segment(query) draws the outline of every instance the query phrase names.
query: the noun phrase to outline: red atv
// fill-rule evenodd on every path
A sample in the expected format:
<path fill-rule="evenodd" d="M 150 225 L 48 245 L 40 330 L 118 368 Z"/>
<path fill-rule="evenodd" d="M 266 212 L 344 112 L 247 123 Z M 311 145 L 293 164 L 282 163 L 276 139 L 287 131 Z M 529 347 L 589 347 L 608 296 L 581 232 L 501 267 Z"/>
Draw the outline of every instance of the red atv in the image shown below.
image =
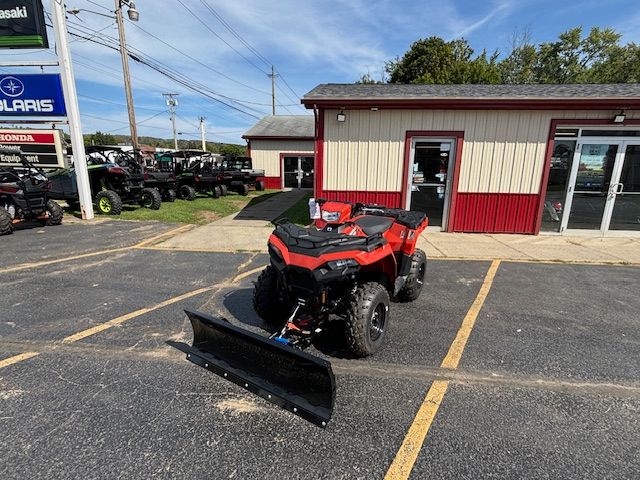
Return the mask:
<path fill-rule="evenodd" d="M 339 202 L 319 201 L 320 212 L 314 228 L 302 228 L 283 220 L 278 222 L 269 240 L 270 265 L 262 272 L 254 287 L 253 304 L 258 315 L 271 325 L 283 326 L 279 332 L 267 338 L 232 325 L 223 319 L 217 319 L 198 312 L 187 311 L 194 331 L 193 347 L 176 341 L 169 344 L 187 353 L 187 359 L 324 428 L 332 415 L 335 398 L 335 380 L 329 362 L 301 351 L 310 345 L 314 336 L 326 329 L 330 322 L 343 321 L 348 345 L 354 356 L 361 357 L 373 354 L 382 346 L 389 327 L 390 298 L 394 297 L 401 301 L 415 301 L 423 287 L 426 265 L 425 253 L 415 247 L 418 237 L 428 224 L 426 214 L 379 206 Z"/>
<path fill-rule="evenodd" d="M 281 332 L 273 337 L 276 341 L 304 348 L 310 344 L 313 336 L 325 329 L 328 322 L 337 319 L 344 320 L 346 338 L 351 352 L 358 357 L 368 356 L 376 352 L 382 345 L 388 330 L 390 296 L 402 301 L 414 301 L 421 293 L 426 267 L 426 254 L 416 247 L 417 238 L 427 225 L 426 214 L 398 209 L 388 209 L 382 206 L 320 201 L 320 218 L 315 221 L 315 229 L 302 228 L 285 221 L 279 221 L 268 243 L 271 264 L 261 274 L 254 288 L 253 305 L 258 315 L 270 324 L 283 324 L 283 312 L 289 312 L 289 317 Z"/>

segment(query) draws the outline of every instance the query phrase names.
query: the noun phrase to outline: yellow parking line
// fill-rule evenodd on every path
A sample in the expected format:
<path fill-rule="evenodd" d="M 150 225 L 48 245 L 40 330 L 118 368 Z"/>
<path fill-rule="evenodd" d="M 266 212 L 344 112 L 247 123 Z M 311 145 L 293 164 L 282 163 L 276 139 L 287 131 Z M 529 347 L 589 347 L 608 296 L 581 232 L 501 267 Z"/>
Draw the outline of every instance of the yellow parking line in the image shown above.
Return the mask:
<path fill-rule="evenodd" d="M 73 343 L 106 330 L 123 323 L 129 320 L 178 302 L 219 288 L 221 284 L 217 284 L 210 286 L 201 288 L 170 298 L 150 307 L 145 307 L 112 319 L 108 321 L 68 336 L 62 340 L 63 345 Z M 0 369 L 8 366 L 35 357 L 42 352 L 25 352 L 0 361 Z M 264 265 L 248 271 L 240 273 L 233 277 L 229 283 L 235 283 L 264 269 Z"/>
<path fill-rule="evenodd" d="M 193 228 L 193 225 L 184 225 L 182 226 L 164 233 L 154 236 L 139 243 L 131 246 L 108 249 L 81 254 L 55 259 L 17 265 L 15 266 L 0 269 L 0 273 L 7 273 L 45 266 L 65 262 L 102 255 L 115 253 L 143 247 L 164 237 L 169 237 Z"/>
<path fill-rule="evenodd" d="M 261 271 L 265 268 L 265 265 L 262 265 L 246 272 L 241 273 L 237 275 L 232 279 L 232 283 L 234 283 Z"/>
<path fill-rule="evenodd" d="M 402 444 L 385 476 L 385 480 L 395 480 L 408 479 L 433 421 L 441 404 L 449 385 L 449 381 L 436 380 L 432 384 L 411 425 L 404 439 Z M 501 260 L 494 260 L 486 274 L 482 285 L 474 301 L 466 315 L 448 352 L 441 364 L 441 368 L 456 369 L 476 320 L 490 290 Z"/>
<path fill-rule="evenodd" d="M 217 285 L 197 289 L 171 298 L 150 307 L 146 307 L 112 319 L 106 322 L 68 336 L 63 339 L 63 343 L 67 344 L 76 342 L 80 340 L 98 333 L 129 320 L 188 298 L 199 295 L 217 288 Z"/>
<path fill-rule="evenodd" d="M 84 258 L 88 258 L 100 255 L 115 253 L 128 250 L 134 247 L 121 247 L 119 248 L 111 249 L 87 253 L 51 260 L 37 262 L 18 265 L 16 266 L 0 269 L 0 273 L 6 273 L 18 271 L 33 268 L 65 262 Z"/>
<path fill-rule="evenodd" d="M 385 476 L 385 480 L 393 480 L 408 479 L 424 441 L 448 387 L 449 381 L 438 381 L 433 382 L 409 429 L 401 446 L 393 462 Z"/>
<path fill-rule="evenodd" d="M 488 270 L 483 283 L 473 303 L 467 313 L 447 354 L 441 364 L 442 368 L 456 369 L 458 365 L 467 342 L 473 328 L 478 315 L 486 299 L 501 261 L 495 259 Z"/>
<path fill-rule="evenodd" d="M 0 361 L 0 369 L 14 364 L 27 359 L 32 358 L 40 354 L 38 352 L 26 352 L 1 360 Z"/>

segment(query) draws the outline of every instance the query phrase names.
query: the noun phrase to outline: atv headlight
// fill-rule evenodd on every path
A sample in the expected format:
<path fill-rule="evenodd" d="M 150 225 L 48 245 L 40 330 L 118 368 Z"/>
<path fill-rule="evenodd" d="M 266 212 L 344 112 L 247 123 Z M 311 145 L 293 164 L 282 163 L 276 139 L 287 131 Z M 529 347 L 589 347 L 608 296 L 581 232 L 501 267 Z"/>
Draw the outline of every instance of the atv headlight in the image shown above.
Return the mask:
<path fill-rule="evenodd" d="M 340 216 L 340 212 L 339 212 L 322 211 L 322 219 L 327 222 L 335 222 L 339 220 Z"/>
<path fill-rule="evenodd" d="M 327 262 L 327 266 L 332 270 L 340 270 L 345 268 L 354 267 L 358 267 L 359 263 L 353 259 L 341 259 Z"/>

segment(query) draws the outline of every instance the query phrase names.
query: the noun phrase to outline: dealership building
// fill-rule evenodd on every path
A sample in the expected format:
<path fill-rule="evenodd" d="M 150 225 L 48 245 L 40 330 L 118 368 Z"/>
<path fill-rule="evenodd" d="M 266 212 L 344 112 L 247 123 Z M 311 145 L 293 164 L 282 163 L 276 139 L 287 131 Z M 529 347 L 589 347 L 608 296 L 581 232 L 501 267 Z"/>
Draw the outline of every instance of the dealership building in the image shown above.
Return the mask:
<path fill-rule="evenodd" d="M 323 84 L 306 94 L 301 102 L 314 113 L 314 117 L 287 117 L 290 124 L 305 118 L 304 136 L 286 136 L 284 132 L 254 131 L 262 122 L 279 117 L 268 117 L 246 134 L 257 169 L 263 161 L 273 187 L 309 187 L 312 177 L 315 197 L 375 203 L 427 212 L 431 224 L 450 232 L 537 233 L 544 231 L 596 230 L 601 231 L 640 231 L 640 84 L 592 85 L 412 85 L 390 84 Z M 287 157 L 311 155 L 316 159 L 306 178 L 301 161 L 282 160 Z M 286 181 L 285 175 L 296 162 L 296 180 L 302 176 L 306 181 Z M 310 144 L 313 138 L 313 149 L 296 147 Z"/>

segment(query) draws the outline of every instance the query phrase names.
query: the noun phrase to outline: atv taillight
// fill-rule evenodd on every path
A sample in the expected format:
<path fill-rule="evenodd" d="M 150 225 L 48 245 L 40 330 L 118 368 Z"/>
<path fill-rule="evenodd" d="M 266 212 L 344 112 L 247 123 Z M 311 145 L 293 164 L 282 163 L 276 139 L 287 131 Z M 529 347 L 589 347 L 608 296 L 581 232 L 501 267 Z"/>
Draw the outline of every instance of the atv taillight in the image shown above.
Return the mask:
<path fill-rule="evenodd" d="M 113 174 L 125 174 L 125 172 L 123 168 L 118 166 L 114 166 L 112 167 L 108 167 L 107 172 Z"/>
<path fill-rule="evenodd" d="M 20 189 L 17 187 L 7 185 L 5 186 L 0 187 L 0 192 L 13 194 L 18 193 Z"/>
<path fill-rule="evenodd" d="M 201 178 L 200 175 L 196 175 L 194 178 L 194 179 L 196 182 L 200 182 Z"/>

